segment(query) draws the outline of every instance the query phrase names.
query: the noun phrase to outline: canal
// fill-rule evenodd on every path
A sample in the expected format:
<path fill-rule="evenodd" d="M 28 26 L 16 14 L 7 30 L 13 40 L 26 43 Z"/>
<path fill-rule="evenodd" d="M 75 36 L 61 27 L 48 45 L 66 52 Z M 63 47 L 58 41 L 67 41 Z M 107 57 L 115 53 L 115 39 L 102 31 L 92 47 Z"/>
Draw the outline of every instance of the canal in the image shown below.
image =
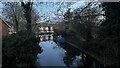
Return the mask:
<path fill-rule="evenodd" d="M 60 66 L 68 68 L 70 67 L 70 68 L 74 67 L 75 68 L 103 68 L 97 61 L 81 52 L 81 51 L 75 48 L 68 44 L 60 44 L 56 42 L 53 41 L 54 38 L 52 34 L 47 34 L 49 35 L 40 35 L 39 38 L 40 36 L 40 41 L 39 46 L 42 47 L 42 51 L 43 50 L 41 54 L 40 52 L 37 56 L 37 59 L 36 64 L 37 68 L 40 68 L 42 65 L 42 67 L 47 66 Z"/>

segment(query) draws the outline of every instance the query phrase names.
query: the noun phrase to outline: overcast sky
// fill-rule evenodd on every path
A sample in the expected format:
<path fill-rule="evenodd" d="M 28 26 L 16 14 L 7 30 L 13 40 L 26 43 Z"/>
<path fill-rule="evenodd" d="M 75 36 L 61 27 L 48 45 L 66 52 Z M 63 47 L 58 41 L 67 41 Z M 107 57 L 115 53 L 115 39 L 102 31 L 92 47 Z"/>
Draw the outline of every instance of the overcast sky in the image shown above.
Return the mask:
<path fill-rule="evenodd" d="M 47 2 L 48 3 L 44 2 L 43 4 L 38 4 L 36 5 L 35 3 L 33 7 L 36 8 L 36 9 L 38 12 L 40 16 L 44 16 L 40 19 L 43 21 L 45 21 L 43 20 L 47 18 L 48 21 L 49 19 L 53 21 L 56 20 L 60 20 L 56 17 L 55 12 L 56 14 L 59 7 L 60 5 L 61 7 L 62 12 L 63 11 L 64 14 L 68 8 L 69 7 L 73 10 L 83 5 L 84 5 L 83 1 L 78 1 L 80 2 L 72 2 L 70 3 L 69 1 L 70 5 L 65 4 L 67 3 L 65 1 L 64 3 L 58 2 L 59 3 Z M 3 6 L 1 2 L 0 3 L 0 15 L 3 16 L 1 15 Z M 61 18 L 63 18 L 62 15 Z M 67 5 L 67 7 L 65 6 Z"/>
<path fill-rule="evenodd" d="M 53 20 L 51 21 L 56 20 L 60 20 L 56 17 L 55 13 L 56 15 L 58 8 L 59 10 L 59 6 L 61 6 L 61 12 L 62 10 L 64 14 L 67 10 L 69 8 L 67 7 L 71 8 L 72 11 L 77 8 L 85 4 L 83 3 L 85 2 L 79 1 L 81 2 L 71 2 L 73 3 L 68 2 L 71 4 L 66 7 L 67 3 L 66 2 L 61 4 L 60 2 L 56 4 L 49 2 L 47 4 L 45 3 L 38 6 L 35 5 L 34 7 L 36 8 L 41 16 L 45 16 L 41 19 L 44 20 L 44 18 L 47 18 Z M 60 14 L 62 13 L 60 12 L 59 12 Z M 63 18 L 62 15 L 61 18 Z"/>

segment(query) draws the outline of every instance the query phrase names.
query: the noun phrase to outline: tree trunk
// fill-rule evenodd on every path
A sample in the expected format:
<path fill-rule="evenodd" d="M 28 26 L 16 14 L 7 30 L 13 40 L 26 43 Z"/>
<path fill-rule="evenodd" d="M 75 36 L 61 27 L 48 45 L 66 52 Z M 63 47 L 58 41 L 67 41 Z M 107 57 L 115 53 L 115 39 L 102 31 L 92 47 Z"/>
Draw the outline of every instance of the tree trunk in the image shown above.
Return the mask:
<path fill-rule="evenodd" d="M 31 22 L 31 11 L 26 11 L 25 13 L 25 17 L 27 21 L 27 28 L 28 32 L 31 32 L 32 31 Z"/>
<path fill-rule="evenodd" d="M 18 21 L 16 16 L 15 14 L 15 18 L 16 28 L 16 32 L 18 32 Z"/>
<path fill-rule="evenodd" d="M 24 10 L 25 15 L 24 13 L 27 23 L 27 30 L 30 34 L 32 32 L 31 21 L 31 16 L 32 4 L 31 2 L 27 2 L 25 5 L 24 2 L 21 2 L 22 8 L 23 6 Z"/>

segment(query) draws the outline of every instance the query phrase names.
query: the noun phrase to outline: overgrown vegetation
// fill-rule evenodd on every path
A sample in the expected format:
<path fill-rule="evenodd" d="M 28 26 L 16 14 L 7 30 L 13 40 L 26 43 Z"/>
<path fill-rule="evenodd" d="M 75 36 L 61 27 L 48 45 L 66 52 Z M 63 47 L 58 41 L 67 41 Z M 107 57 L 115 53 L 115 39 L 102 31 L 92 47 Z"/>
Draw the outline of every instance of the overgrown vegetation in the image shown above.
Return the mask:
<path fill-rule="evenodd" d="M 25 67 L 25 68 L 29 67 L 28 68 L 32 66 L 34 66 L 35 62 L 37 58 L 37 54 L 40 53 L 42 52 L 40 51 L 42 51 L 40 46 L 38 45 L 39 41 L 39 38 L 36 38 L 33 34 L 29 35 L 28 34 L 26 31 L 21 31 L 16 34 L 13 34 L 9 36 L 3 37 L 2 42 L 2 67 L 5 68 L 13 67 L 17 68 L 21 68 Z"/>
<path fill-rule="evenodd" d="M 105 62 L 110 63 L 112 63 L 118 66 L 118 48 L 120 35 L 120 17 L 120 2 L 108 3 L 101 3 L 91 2 L 87 4 L 88 5 L 84 7 L 86 8 L 79 8 L 76 10 L 72 12 L 70 12 L 70 8 L 64 15 L 64 19 L 65 19 L 64 23 L 67 25 L 67 29 L 66 30 L 67 36 L 65 36 L 67 41 L 72 42 L 76 44 L 81 47 L 82 47 L 87 50 L 95 53 L 103 57 Z M 102 16 L 104 16 L 104 17 L 101 21 L 100 18 L 98 18 Z M 93 4 L 97 5 L 94 7 L 91 5 Z M 102 11 L 100 10 L 97 9 L 102 9 Z M 97 6 L 99 7 L 96 7 Z"/>

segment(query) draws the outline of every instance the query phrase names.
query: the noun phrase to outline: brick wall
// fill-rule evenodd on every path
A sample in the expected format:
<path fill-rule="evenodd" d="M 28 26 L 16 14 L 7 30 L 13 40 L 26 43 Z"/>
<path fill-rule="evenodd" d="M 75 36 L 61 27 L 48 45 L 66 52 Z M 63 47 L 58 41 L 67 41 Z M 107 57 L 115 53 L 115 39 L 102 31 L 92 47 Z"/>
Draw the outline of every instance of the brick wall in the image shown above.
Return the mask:
<path fill-rule="evenodd" d="M 9 32 L 8 27 L 0 18 L 0 36 L 4 36 L 8 35 Z"/>
<path fill-rule="evenodd" d="M 0 18 L 0 36 L 2 36 L 2 20 Z"/>

